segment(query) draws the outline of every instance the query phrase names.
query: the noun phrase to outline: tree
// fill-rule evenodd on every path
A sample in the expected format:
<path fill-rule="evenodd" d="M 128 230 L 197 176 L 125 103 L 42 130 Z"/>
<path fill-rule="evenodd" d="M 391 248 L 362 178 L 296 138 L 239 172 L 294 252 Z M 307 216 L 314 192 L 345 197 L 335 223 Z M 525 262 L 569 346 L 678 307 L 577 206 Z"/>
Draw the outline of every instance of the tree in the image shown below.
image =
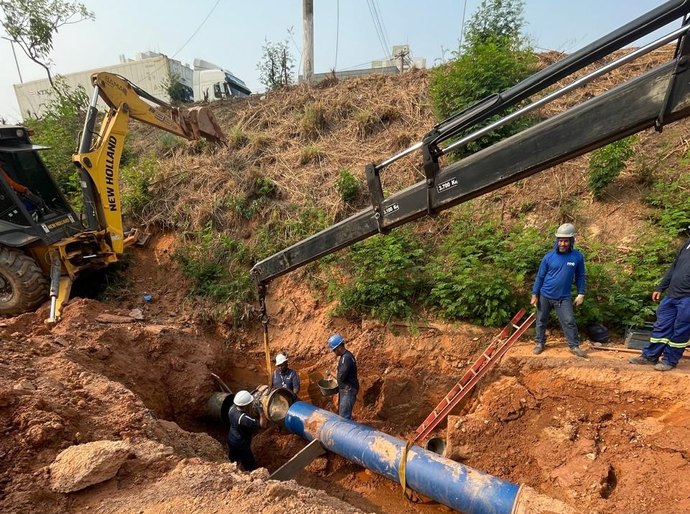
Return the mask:
<path fill-rule="evenodd" d="M 520 47 L 524 41 L 522 30 L 524 26 L 523 10 L 525 5 L 523 0 L 483 0 L 479 7 L 467 24 L 465 30 L 465 41 L 462 45 L 468 49 L 490 41 L 501 41 L 506 47 L 516 45 Z"/>
<path fill-rule="evenodd" d="M 523 0 L 483 0 L 480 6 L 466 25 L 466 37 L 461 47 L 453 53 L 453 60 L 432 70 L 430 92 L 435 115 L 440 119 L 444 119 L 470 106 L 492 94 L 500 92 L 514 85 L 534 72 L 536 68 L 537 60 L 527 39 L 523 34 Z M 523 118 L 485 136 L 467 147 L 470 152 L 482 148 L 521 130 L 533 123 L 533 119 Z"/>
<path fill-rule="evenodd" d="M 52 87 L 56 88 L 49 68 L 52 62 L 49 56 L 53 48 L 53 40 L 60 27 L 89 19 L 94 19 L 95 15 L 80 3 L 61 0 L 0 0 L 0 6 L 3 16 L 0 23 L 6 32 L 10 41 L 17 44 L 31 60 L 45 69 Z"/>
<path fill-rule="evenodd" d="M 26 125 L 35 132 L 33 139 L 35 143 L 52 147 L 49 151 L 43 153 L 42 157 L 63 191 L 74 205 L 80 203 L 81 191 L 78 174 L 72 160 L 80 130 L 83 128 L 84 116 L 89 104 L 89 97 L 83 87 L 79 86 L 72 90 L 59 75 L 55 79 L 54 90 L 51 94 L 45 108 L 44 114 L 39 118 L 27 116 L 25 120 Z"/>
<path fill-rule="evenodd" d="M 186 102 L 192 102 L 193 100 L 190 89 L 182 83 L 181 76 L 175 73 L 173 73 L 164 79 L 162 85 L 168 94 L 171 103 L 175 105 Z"/>
<path fill-rule="evenodd" d="M 256 66 L 260 73 L 260 82 L 269 90 L 271 91 L 294 84 L 293 76 L 294 60 L 288 49 L 287 41 L 274 43 L 267 41 L 262 49 L 263 53 L 261 62 Z"/>

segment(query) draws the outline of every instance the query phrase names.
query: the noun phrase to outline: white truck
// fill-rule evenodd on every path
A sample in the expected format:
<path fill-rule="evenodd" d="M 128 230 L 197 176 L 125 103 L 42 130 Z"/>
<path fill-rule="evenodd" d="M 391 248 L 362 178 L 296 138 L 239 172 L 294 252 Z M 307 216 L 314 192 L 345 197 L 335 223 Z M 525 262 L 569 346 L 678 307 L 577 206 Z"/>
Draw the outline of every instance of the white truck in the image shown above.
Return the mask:
<path fill-rule="evenodd" d="M 243 81 L 230 72 L 210 62 L 198 58 L 194 60 L 193 83 L 193 88 L 194 100 L 198 102 L 203 101 L 210 102 L 233 97 L 242 97 L 250 95 L 251 91 Z"/>
<path fill-rule="evenodd" d="M 92 74 L 100 72 L 108 72 L 120 75 L 133 82 L 156 97 L 166 102 L 171 102 L 166 87 L 173 76 L 177 76 L 187 92 L 186 101 L 193 101 L 192 92 L 192 70 L 189 66 L 162 54 L 151 52 L 137 54 L 136 59 L 132 60 L 121 56 L 119 64 L 83 71 L 61 75 L 61 77 L 70 88 L 82 86 L 90 97 L 93 88 L 91 81 Z M 44 112 L 52 90 L 50 83 L 47 78 L 14 85 L 15 92 L 21 113 L 24 118 L 29 117 L 41 116 Z M 104 109 L 106 105 L 101 102 L 99 108 Z"/>

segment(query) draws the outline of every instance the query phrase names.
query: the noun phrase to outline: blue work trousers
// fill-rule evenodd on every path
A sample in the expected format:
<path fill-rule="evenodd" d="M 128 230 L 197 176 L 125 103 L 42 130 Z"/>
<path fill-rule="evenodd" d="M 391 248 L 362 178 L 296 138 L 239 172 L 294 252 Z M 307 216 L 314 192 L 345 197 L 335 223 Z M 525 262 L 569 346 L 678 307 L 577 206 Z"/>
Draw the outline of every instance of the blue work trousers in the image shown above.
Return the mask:
<path fill-rule="evenodd" d="M 676 298 L 664 297 L 658 306 L 656 322 L 653 327 L 650 345 L 644 348 L 643 357 L 656 363 L 663 354 L 662 360 L 672 366 L 676 366 L 682 356 L 690 338 L 690 297 Z"/>
<path fill-rule="evenodd" d="M 346 419 L 352 419 L 352 412 L 356 399 L 358 391 L 349 386 L 339 388 L 339 392 L 338 405 L 339 416 Z"/>
<path fill-rule="evenodd" d="M 572 299 L 553 300 L 540 295 L 539 297 L 537 313 L 535 342 L 540 345 L 545 345 L 546 341 L 546 329 L 550 316 L 551 310 L 555 308 L 560 324 L 561 328 L 566 338 L 568 346 L 571 348 L 580 346 L 579 336 L 574 314 Z"/>

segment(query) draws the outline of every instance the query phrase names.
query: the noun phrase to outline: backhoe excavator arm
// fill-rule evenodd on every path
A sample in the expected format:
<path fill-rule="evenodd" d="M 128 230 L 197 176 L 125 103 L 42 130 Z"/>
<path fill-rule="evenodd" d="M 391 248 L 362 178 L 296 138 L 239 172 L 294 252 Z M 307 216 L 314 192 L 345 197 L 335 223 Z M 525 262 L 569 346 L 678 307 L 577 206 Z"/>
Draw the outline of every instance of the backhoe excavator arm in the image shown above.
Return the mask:
<path fill-rule="evenodd" d="M 109 236 L 112 249 L 116 255 L 122 254 L 125 245 L 119 182 L 119 164 L 130 118 L 137 120 L 190 140 L 205 138 L 216 143 L 225 143 L 225 138 L 208 107 L 198 107 L 188 109 L 173 107 L 155 98 L 119 75 L 102 72 L 92 75 L 94 92 L 87 116 L 78 151 L 73 160 L 80 169 L 87 227 L 92 230 L 105 230 Z M 95 106 L 100 96 L 109 108 L 103 119 L 99 132 L 94 136 L 94 129 L 98 112 Z"/>
<path fill-rule="evenodd" d="M 119 167 L 129 120 L 134 119 L 191 140 L 202 137 L 217 143 L 225 143 L 225 137 L 210 111 L 205 106 L 188 109 L 173 107 L 153 97 L 121 76 L 105 72 L 92 75 L 94 90 L 77 152 L 72 159 L 80 171 L 80 179 L 83 195 L 87 229 L 50 245 L 46 252 L 51 263 L 50 286 L 51 309 L 47 323 L 54 323 L 60 318 L 63 304 L 69 297 L 72 282 L 82 270 L 101 268 L 117 261 L 127 245 L 133 241 L 132 237 L 125 239 L 122 216 L 119 177 Z M 100 97 L 107 104 L 108 110 L 104 115 L 98 134 L 94 130 L 98 116 L 97 103 Z"/>
<path fill-rule="evenodd" d="M 664 124 L 690 116 L 690 39 L 687 35 L 687 18 L 690 8 L 689 0 L 676 0 L 665 4 L 500 94 L 492 96 L 439 124 L 419 143 L 378 165 L 370 164 L 365 170 L 372 206 L 255 264 L 251 273 L 260 289 L 273 279 L 356 242 L 427 215 L 431 215 L 497 189 L 629 135 L 653 126 L 660 130 Z M 441 169 L 438 160 L 443 154 L 468 144 L 485 133 L 514 119 L 514 114 L 470 134 L 469 130 L 506 108 L 539 92 L 641 37 L 680 17 L 684 17 L 683 26 L 639 50 L 523 108 L 518 114 L 526 112 L 606 72 L 664 44 L 679 39 L 676 54 L 672 61 L 565 112 Z M 392 162 L 416 150 L 422 150 L 425 180 L 384 199 L 379 173 Z M 441 149 L 437 144 L 459 134 L 460 139 Z"/>

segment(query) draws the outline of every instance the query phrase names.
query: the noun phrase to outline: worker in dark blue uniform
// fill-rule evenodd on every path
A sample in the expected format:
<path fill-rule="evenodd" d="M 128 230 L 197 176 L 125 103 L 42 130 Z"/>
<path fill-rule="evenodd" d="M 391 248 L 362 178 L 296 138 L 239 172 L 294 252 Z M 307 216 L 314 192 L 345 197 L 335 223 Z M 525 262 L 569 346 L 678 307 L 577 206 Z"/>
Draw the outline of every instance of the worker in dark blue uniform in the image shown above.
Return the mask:
<path fill-rule="evenodd" d="M 672 265 L 667 271 L 656 289 L 651 295 L 654 302 L 661 300 L 657 310 L 656 319 L 652 332 L 649 345 L 643 349 L 642 355 L 629 359 L 629 363 L 653 365 L 657 371 L 669 371 L 677 365 L 690 339 L 690 238 L 680 248 Z M 660 298 L 665 291 L 664 299 Z"/>
<path fill-rule="evenodd" d="M 242 390 L 237 393 L 233 400 L 233 405 L 228 412 L 230 427 L 227 438 L 229 460 L 236 463 L 240 463 L 243 469 L 248 472 L 258 468 L 251 447 L 251 442 L 253 434 L 260 428 L 265 428 L 267 423 L 262 410 L 259 405 L 258 412 L 259 416 L 258 420 L 250 415 L 251 407 L 254 400 L 253 396 L 248 391 Z"/>
<path fill-rule="evenodd" d="M 330 337 L 328 341 L 329 349 L 335 353 L 338 357 L 337 372 L 338 392 L 339 396 L 338 401 L 338 407 L 339 415 L 346 419 L 352 419 L 352 412 L 359 389 L 359 384 L 356 359 L 352 353 L 345 348 L 345 340 L 341 335 L 335 334 Z"/>
<path fill-rule="evenodd" d="M 296 398 L 300 390 L 301 385 L 299 375 L 295 370 L 288 367 L 288 359 L 286 355 L 280 352 L 276 357 L 275 362 L 277 367 L 274 371 L 272 377 L 272 386 L 274 389 L 281 388 L 286 389 L 292 392 Z"/>

